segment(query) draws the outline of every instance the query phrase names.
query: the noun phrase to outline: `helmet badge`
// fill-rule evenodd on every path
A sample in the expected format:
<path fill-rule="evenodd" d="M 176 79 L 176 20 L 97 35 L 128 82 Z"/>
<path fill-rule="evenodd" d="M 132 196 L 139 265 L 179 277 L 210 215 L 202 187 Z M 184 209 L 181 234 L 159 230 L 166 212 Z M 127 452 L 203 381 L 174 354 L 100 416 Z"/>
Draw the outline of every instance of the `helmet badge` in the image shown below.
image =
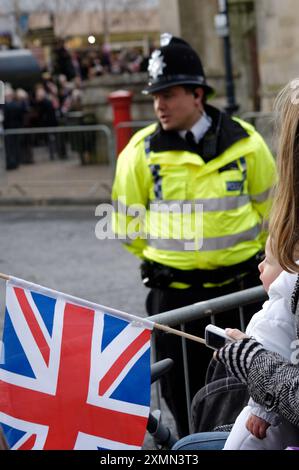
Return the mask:
<path fill-rule="evenodd" d="M 152 55 L 149 61 L 148 71 L 150 76 L 154 79 L 157 79 L 158 75 L 163 75 L 163 71 L 164 67 L 166 67 L 167 64 L 163 61 L 164 58 L 160 50 L 155 50 L 152 54 Z"/>

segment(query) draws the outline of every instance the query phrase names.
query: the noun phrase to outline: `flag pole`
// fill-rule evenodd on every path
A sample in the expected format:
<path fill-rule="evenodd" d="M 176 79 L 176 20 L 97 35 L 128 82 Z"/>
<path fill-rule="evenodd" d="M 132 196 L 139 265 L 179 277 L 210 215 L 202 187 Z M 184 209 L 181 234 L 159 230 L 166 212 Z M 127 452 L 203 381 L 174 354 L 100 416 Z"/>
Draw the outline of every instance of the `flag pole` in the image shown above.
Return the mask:
<path fill-rule="evenodd" d="M 165 332 L 173 334 L 189 339 L 200 343 L 206 345 L 206 343 L 204 339 L 188 333 L 186 333 L 182 331 L 174 329 L 166 325 L 163 325 L 158 323 L 154 323 L 154 328 L 156 328 L 165 331 Z"/>
<path fill-rule="evenodd" d="M 168 333 L 183 337 L 200 343 L 205 345 L 206 344 L 204 339 L 188 333 L 183 332 L 179 330 L 174 329 L 166 325 L 163 325 L 158 323 L 154 323 L 154 328 L 162 330 Z M 10 276 L 2 273 L 0 273 L 0 279 L 2 279 L 6 281 L 10 280 Z"/>

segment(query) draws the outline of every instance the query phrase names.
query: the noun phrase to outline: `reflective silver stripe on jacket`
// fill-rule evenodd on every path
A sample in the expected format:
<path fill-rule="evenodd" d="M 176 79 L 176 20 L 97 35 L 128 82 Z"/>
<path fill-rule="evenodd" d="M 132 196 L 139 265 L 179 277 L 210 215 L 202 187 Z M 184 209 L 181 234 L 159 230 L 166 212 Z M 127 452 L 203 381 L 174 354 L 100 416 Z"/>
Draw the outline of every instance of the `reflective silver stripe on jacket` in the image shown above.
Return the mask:
<path fill-rule="evenodd" d="M 269 189 L 259 194 L 255 195 L 251 195 L 251 197 L 252 201 L 257 203 L 261 203 L 265 202 L 269 198 L 271 191 L 271 189 Z"/>
<path fill-rule="evenodd" d="M 188 212 L 193 212 L 200 211 L 207 212 L 224 211 L 237 209 L 251 202 L 249 195 L 243 195 L 241 196 L 234 196 L 222 198 L 199 199 L 191 200 L 155 200 L 151 201 L 148 210 L 153 212 L 164 213 L 172 212 L 175 213 L 183 213 L 184 209 Z M 124 204 L 120 201 L 113 201 L 113 206 L 117 212 L 127 213 L 129 207 Z"/>
<path fill-rule="evenodd" d="M 212 212 L 232 210 L 237 209 L 251 202 L 249 195 L 242 195 L 240 196 L 231 196 L 223 198 L 196 199 L 194 200 L 157 200 L 151 201 L 150 206 L 150 210 L 154 212 L 183 212 L 184 207 L 186 208 L 191 207 L 191 213 L 199 209 L 205 212 Z"/>
<path fill-rule="evenodd" d="M 212 251 L 230 248 L 231 247 L 243 242 L 253 240 L 258 236 L 261 230 L 261 225 L 259 224 L 254 227 L 246 231 L 235 234 L 220 237 L 204 238 L 201 245 L 200 251 Z M 198 245 L 198 241 L 194 240 L 166 239 L 152 239 L 148 238 L 148 245 L 154 248 L 166 251 L 184 251 L 186 244 L 194 243 L 194 245 Z"/>

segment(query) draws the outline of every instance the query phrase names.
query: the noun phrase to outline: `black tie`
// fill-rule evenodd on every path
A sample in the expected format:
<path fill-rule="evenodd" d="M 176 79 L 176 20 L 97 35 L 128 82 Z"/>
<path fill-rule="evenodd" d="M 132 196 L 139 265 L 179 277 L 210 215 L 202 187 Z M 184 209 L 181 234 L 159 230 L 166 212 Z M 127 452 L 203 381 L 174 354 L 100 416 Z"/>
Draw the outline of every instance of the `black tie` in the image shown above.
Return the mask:
<path fill-rule="evenodd" d="M 195 138 L 193 132 L 189 130 L 186 134 L 185 137 L 186 140 L 189 145 L 192 149 L 193 150 L 197 153 L 198 149 L 197 142 L 196 144 Z"/>

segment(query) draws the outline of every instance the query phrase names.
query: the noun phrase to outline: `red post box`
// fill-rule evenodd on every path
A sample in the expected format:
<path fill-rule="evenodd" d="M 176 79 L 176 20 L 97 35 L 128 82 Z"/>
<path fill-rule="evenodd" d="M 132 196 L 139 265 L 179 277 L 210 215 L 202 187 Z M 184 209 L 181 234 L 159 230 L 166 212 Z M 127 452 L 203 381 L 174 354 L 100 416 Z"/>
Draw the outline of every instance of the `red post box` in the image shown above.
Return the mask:
<path fill-rule="evenodd" d="M 132 130 L 130 126 L 122 127 L 118 125 L 125 122 L 129 122 L 132 120 L 131 115 L 131 104 L 133 93 L 129 91 L 123 90 L 120 90 L 110 93 L 109 97 L 108 97 L 113 109 L 113 124 L 116 136 L 117 148 L 117 152 L 118 156 L 121 151 L 126 145 L 130 139 L 132 134 Z"/>

